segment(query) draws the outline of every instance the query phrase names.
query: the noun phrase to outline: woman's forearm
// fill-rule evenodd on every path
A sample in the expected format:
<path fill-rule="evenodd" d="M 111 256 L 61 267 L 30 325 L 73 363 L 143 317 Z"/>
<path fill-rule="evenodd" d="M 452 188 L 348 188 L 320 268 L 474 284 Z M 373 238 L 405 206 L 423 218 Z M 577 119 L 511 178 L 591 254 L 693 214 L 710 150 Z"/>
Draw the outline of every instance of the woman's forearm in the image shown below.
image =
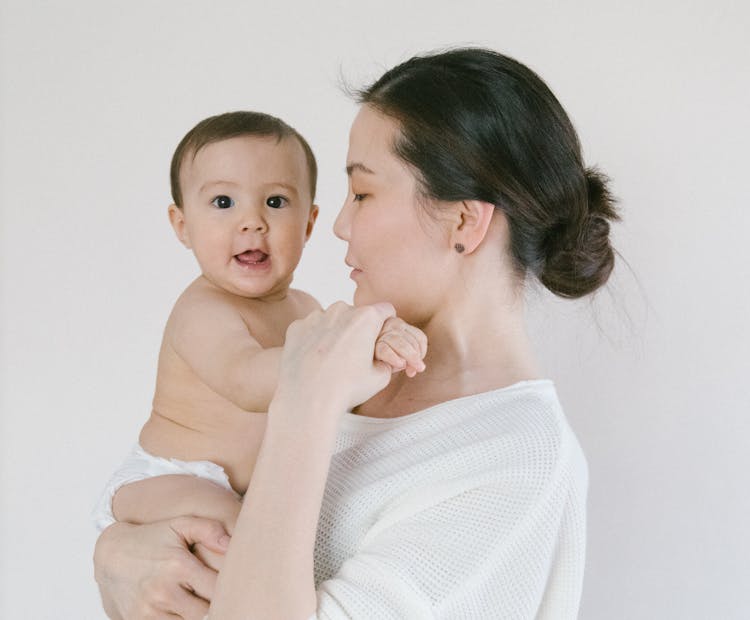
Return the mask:
<path fill-rule="evenodd" d="M 314 579 L 314 546 L 321 506 L 339 422 L 346 408 L 365 401 L 384 388 L 391 379 L 391 366 L 373 359 L 374 344 L 386 320 L 396 314 L 393 305 L 384 303 L 354 308 L 340 301 L 323 312 L 315 312 L 292 324 L 287 331 L 277 391 L 269 407 L 266 429 L 252 476 L 211 604 L 210 617 L 219 620 L 256 618 L 266 620 L 304 620 L 316 612 L 317 600 Z"/>
<path fill-rule="evenodd" d="M 268 425 L 257 462 L 218 581 L 209 616 L 223 620 L 261 618 L 265 620 L 306 618 L 316 611 L 316 598 L 313 573 L 313 551 L 318 519 L 335 436 L 335 418 L 319 415 L 306 405 L 304 420 L 299 419 L 299 407 L 291 403 L 273 401 L 269 413 Z"/>
<path fill-rule="evenodd" d="M 117 520 L 136 524 L 151 523 L 181 516 L 195 516 L 220 521 L 231 535 L 242 504 L 232 492 L 210 481 L 189 475 L 164 475 L 150 478 L 125 485 L 118 490 L 113 499 L 112 506 L 114 516 Z"/>

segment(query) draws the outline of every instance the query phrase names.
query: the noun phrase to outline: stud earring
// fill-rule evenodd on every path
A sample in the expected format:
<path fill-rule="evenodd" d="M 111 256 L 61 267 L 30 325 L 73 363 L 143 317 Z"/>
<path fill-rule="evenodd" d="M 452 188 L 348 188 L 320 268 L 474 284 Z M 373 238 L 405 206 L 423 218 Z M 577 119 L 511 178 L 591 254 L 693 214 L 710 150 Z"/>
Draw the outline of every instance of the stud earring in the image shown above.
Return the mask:
<path fill-rule="evenodd" d="M 459 253 L 463 253 L 465 250 L 464 244 L 456 243 L 454 247 L 455 247 L 455 250 Z"/>

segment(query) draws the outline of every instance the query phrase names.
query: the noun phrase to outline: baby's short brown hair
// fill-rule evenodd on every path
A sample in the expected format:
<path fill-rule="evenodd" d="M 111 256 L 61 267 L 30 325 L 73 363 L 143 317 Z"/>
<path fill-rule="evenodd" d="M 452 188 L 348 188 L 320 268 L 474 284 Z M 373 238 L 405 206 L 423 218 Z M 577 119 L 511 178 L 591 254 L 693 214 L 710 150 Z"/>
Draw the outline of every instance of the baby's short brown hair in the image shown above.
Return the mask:
<path fill-rule="evenodd" d="M 213 116 L 202 120 L 185 135 L 178 145 L 172 158 L 170 170 L 171 193 L 175 205 L 182 207 L 182 195 L 179 179 L 179 174 L 184 157 L 189 153 L 195 154 L 202 148 L 210 143 L 241 136 L 275 136 L 278 141 L 290 136 L 296 138 L 302 147 L 307 161 L 310 183 L 311 197 L 314 201 L 317 179 L 317 164 L 313 153 L 307 141 L 293 128 L 280 119 L 264 113 L 248 111 L 236 111 Z"/>

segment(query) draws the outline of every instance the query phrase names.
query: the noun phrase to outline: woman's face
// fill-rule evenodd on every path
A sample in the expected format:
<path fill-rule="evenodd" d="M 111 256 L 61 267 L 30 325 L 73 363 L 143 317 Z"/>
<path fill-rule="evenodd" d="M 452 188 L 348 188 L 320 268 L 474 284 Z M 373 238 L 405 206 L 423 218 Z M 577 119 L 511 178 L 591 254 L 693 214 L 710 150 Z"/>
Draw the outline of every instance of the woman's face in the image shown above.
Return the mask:
<path fill-rule="evenodd" d="M 334 225 L 335 235 L 348 242 L 346 261 L 353 269 L 351 276 L 357 286 L 353 303 L 358 306 L 383 301 L 391 302 L 401 317 L 414 324 L 425 323 L 433 314 L 446 287 L 443 269 L 446 265 L 448 238 L 443 228 L 422 211 L 424 207 L 418 204 L 417 180 L 411 169 L 393 153 L 393 145 L 399 131 L 398 122 L 365 104 L 360 110 L 351 128 L 347 164 L 349 189 L 346 200 Z"/>

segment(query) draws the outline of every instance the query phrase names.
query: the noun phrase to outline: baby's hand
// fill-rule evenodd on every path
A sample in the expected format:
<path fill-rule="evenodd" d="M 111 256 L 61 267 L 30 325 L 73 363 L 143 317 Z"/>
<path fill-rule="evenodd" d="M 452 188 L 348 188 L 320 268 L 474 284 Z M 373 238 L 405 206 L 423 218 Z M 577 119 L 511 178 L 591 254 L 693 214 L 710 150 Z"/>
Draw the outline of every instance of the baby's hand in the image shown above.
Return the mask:
<path fill-rule="evenodd" d="M 394 373 L 404 369 L 408 377 L 414 377 L 418 372 L 422 372 L 426 367 L 423 361 L 427 350 L 427 338 L 423 331 L 409 324 L 397 317 L 391 317 L 386 320 L 375 344 L 375 359 L 387 363 Z"/>

